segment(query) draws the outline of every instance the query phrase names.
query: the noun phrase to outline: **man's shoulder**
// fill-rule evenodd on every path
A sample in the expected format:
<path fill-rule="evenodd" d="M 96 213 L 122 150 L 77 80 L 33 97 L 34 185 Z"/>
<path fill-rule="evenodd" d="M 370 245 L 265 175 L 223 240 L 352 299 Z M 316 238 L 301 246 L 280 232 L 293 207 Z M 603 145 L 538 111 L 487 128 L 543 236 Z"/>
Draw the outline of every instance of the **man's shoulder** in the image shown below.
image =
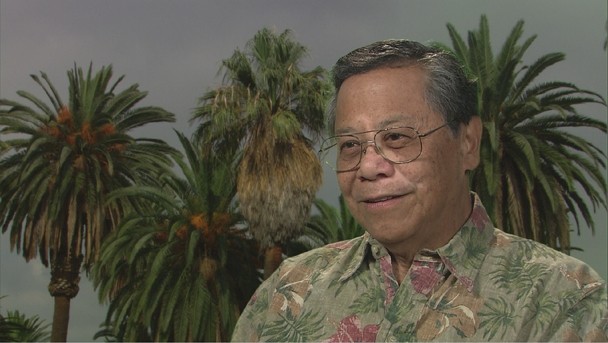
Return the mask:
<path fill-rule="evenodd" d="M 282 263 L 278 271 L 281 276 L 287 273 L 294 274 L 299 274 L 303 277 L 314 274 L 317 275 L 321 274 L 337 276 L 357 267 L 363 259 L 366 249 L 368 238 L 364 235 L 352 239 L 332 243 L 300 254 L 286 259 Z"/>
<path fill-rule="evenodd" d="M 346 254 L 352 255 L 354 253 L 358 253 L 362 245 L 366 244 L 365 236 L 360 236 L 355 238 L 332 243 L 302 253 L 288 258 L 284 260 L 283 265 L 293 266 L 302 265 L 307 265 L 325 261 L 326 260 L 333 260 L 342 258 Z"/>
<path fill-rule="evenodd" d="M 498 262 L 492 273 L 498 276 L 503 270 L 506 275 L 508 270 L 519 270 L 523 273 L 532 276 L 549 284 L 564 288 L 578 289 L 585 293 L 590 292 L 603 286 L 605 282 L 596 271 L 583 261 L 556 250 L 544 244 L 495 229 L 493 247 L 490 254 L 494 263 Z"/>

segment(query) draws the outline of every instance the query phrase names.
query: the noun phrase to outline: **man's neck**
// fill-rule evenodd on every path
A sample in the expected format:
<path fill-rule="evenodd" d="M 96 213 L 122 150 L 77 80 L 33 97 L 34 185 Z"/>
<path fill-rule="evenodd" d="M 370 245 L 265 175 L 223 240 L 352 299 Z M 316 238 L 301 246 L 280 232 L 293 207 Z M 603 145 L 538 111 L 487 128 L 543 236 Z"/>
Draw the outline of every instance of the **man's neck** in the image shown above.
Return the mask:
<path fill-rule="evenodd" d="M 463 207 L 458 211 L 460 214 L 452 218 L 455 218 L 441 225 L 434 226 L 442 230 L 432 237 L 428 237 L 426 241 L 420 242 L 401 249 L 395 249 L 389 246 L 385 246 L 391 255 L 393 274 L 400 285 L 407 274 L 411 266 L 416 255 L 423 249 L 436 250 L 448 243 L 466 222 L 469 218 L 473 208 L 474 198 L 469 194 L 469 201 L 463 202 Z M 426 232 L 433 232 L 431 230 Z"/>

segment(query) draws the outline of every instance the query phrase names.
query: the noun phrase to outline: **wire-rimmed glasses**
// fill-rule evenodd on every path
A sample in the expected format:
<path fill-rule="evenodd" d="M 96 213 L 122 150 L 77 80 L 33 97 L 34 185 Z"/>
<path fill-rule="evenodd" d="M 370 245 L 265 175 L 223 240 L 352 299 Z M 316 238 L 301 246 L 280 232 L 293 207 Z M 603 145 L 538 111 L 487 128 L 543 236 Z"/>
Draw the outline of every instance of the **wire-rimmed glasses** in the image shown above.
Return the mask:
<path fill-rule="evenodd" d="M 324 140 L 319 151 L 319 156 L 322 161 L 331 167 L 335 172 L 344 172 L 356 170 L 359 166 L 363 155 L 366 151 L 368 145 L 374 145 L 377 152 L 385 159 L 393 163 L 400 164 L 408 163 L 417 159 L 422 154 L 422 142 L 421 138 L 425 137 L 442 128 L 449 124 L 444 122 L 444 124 L 428 131 L 424 133 L 420 133 L 415 129 L 411 127 L 397 127 L 346 134 L 339 135 L 328 138 Z M 361 141 L 357 136 L 368 133 L 375 132 L 373 140 Z"/>

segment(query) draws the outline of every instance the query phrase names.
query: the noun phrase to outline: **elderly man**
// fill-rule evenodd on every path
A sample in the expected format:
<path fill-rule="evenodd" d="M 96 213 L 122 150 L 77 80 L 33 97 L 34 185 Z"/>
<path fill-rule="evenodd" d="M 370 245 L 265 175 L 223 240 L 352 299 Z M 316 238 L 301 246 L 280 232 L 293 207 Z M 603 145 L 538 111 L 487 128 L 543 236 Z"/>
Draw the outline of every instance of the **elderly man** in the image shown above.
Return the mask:
<path fill-rule="evenodd" d="M 336 170 L 341 191 L 352 214 L 367 231 L 363 236 L 316 249 L 287 260 L 256 292 L 238 322 L 233 337 L 234 341 L 519 341 L 608 340 L 607 300 L 605 283 L 596 272 L 582 262 L 537 243 L 495 229 L 478 197 L 469 190 L 467 173 L 478 165 L 482 124 L 475 112 L 475 84 L 465 77 L 461 67 L 450 55 L 411 41 L 389 39 L 353 51 L 340 59 L 333 70 L 336 93 L 330 109 L 329 125 L 335 136 L 324 141 L 320 153 Z"/>

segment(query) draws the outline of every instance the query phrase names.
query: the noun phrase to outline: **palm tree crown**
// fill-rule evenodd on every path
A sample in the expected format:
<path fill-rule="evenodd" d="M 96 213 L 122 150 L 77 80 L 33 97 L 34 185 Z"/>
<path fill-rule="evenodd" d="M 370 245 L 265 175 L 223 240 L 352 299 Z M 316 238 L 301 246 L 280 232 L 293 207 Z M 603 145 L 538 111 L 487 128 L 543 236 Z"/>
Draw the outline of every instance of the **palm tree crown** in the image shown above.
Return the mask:
<path fill-rule="evenodd" d="M 65 105 L 44 72 L 41 81 L 36 75 L 31 76 L 44 90 L 52 103 L 51 107 L 27 92 L 19 91 L 19 95 L 34 104 L 35 109 L 10 100 L 0 100 L 0 132 L 4 135 L 15 134 L 13 139 L 4 140 L 7 146 L 0 154 L 2 201 L 0 208 L 0 222 L 3 232 L 11 228 L 11 246 L 22 250 L 27 261 L 38 254 L 45 265 L 59 254 L 76 255 L 84 254 L 84 262 L 87 266 L 94 261 L 103 238 L 124 212 L 127 204 L 113 203 L 106 205 L 104 196 L 111 190 L 142 181 L 148 183 L 155 180 L 154 171 L 165 171 L 172 162 L 164 155 L 175 152 L 163 142 L 152 139 L 135 139 L 127 134 L 130 130 L 150 123 L 175 121 L 172 114 L 158 107 L 132 108 L 148 94 L 138 90 L 138 85 L 133 85 L 118 94 L 114 93 L 122 77 L 108 89 L 113 69 L 104 66 L 94 77 L 90 66 L 86 78 L 81 69 L 76 67 L 68 72 L 69 86 L 69 103 Z"/>
<path fill-rule="evenodd" d="M 130 130 L 149 123 L 175 121 L 172 114 L 158 107 L 133 107 L 146 96 L 135 84 L 118 93 L 116 89 L 122 77 L 110 86 L 112 67 L 103 67 L 93 76 L 91 66 L 86 74 L 76 66 L 68 72 L 69 90 L 69 102 L 65 104 L 45 73 L 32 77 L 42 88 L 50 100 L 50 105 L 25 91 L 19 91 L 18 95 L 27 100 L 33 107 L 10 100 L 0 100 L 0 130 L 4 144 L 0 156 L 0 222 L 3 232 L 10 231 L 11 248 L 23 253 L 27 262 L 38 255 L 45 266 L 51 265 L 52 279 L 48 289 L 57 302 L 59 297 L 65 300 L 63 310 L 55 313 L 64 315 L 53 319 L 53 340 L 65 340 L 70 299 L 77 294 L 80 269 L 83 262 L 86 269 L 97 259 L 102 241 L 127 211 L 138 206 L 137 198 L 107 202 L 106 195 L 112 190 L 136 183 L 152 183 L 157 179 L 156 175 L 169 169 L 171 161 L 166 155 L 175 152 L 163 142 L 152 139 L 136 139 L 127 134 Z M 58 333 L 55 325 L 64 325 L 65 332 Z"/>
<path fill-rule="evenodd" d="M 201 98 L 200 105 L 195 111 L 193 119 L 202 121 L 194 135 L 214 153 L 239 153 L 239 173 L 237 179 L 237 191 L 242 213 L 246 218 L 255 237 L 265 248 L 282 243 L 295 236 L 301 231 L 309 215 L 311 204 L 321 183 L 321 168 L 307 135 L 317 136 L 324 127 L 323 113 L 330 89 L 325 70 L 319 67 L 309 71 L 302 71 L 299 65 L 307 50 L 292 39 L 290 30 L 278 35 L 267 29 L 262 29 L 248 43 L 246 52 L 237 50 L 231 57 L 223 61 L 224 85 L 208 92 Z"/>
<path fill-rule="evenodd" d="M 517 22 L 496 57 L 492 52 L 487 17 L 482 16 L 478 30 L 468 32 L 468 46 L 450 23 L 448 27 L 453 47 L 452 52 L 459 58 L 478 83 L 478 112 L 484 124 L 483 142 L 481 149 L 482 164 L 471 176 L 473 189 L 479 194 L 498 226 L 506 231 L 542 242 L 568 253 L 571 248 L 569 215 L 574 219 L 578 228 L 581 216 L 593 230 L 594 222 L 589 205 L 606 207 L 606 185 L 602 171 L 606 169 L 605 156 L 602 150 L 584 138 L 573 133 L 572 128 L 588 128 L 606 132 L 606 123 L 578 113 L 577 105 L 594 103 L 606 106 L 605 100 L 598 93 L 578 88 L 573 84 L 561 81 L 535 82 L 543 71 L 566 58 L 563 53 L 552 53 L 544 55 L 529 65 L 522 65 L 523 56 L 537 36 L 530 37 L 520 44 L 524 22 Z"/>

